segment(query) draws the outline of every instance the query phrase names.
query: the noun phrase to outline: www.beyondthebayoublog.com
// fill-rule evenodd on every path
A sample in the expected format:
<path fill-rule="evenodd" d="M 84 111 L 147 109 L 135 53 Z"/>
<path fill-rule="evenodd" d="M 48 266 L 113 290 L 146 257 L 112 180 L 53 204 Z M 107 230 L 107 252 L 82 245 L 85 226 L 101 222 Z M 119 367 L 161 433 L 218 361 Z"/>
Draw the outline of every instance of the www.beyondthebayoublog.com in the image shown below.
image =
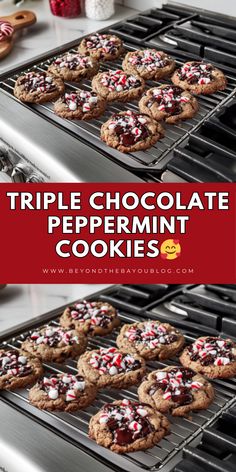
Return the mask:
<path fill-rule="evenodd" d="M 115 274 L 121 274 L 126 275 L 128 274 L 133 275 L 152 274 L 150 275 L 157 274 L 194 274 L 195 270 L 191 267 L 185 268 L 65 268 L 57 268 L 49 267 L 47 268 L 42 268 L 42 273 L 45 275 L 55 274 L 58 275 L 87 275 L 91 274 L 92 275 Z"/>

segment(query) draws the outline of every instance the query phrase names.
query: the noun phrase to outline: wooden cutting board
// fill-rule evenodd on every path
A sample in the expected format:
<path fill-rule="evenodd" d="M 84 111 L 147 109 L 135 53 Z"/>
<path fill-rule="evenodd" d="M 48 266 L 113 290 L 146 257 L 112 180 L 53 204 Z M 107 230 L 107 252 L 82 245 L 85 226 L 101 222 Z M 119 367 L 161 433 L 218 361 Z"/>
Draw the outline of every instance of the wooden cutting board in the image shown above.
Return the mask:
<path fill-rule="evenodd" d="M 11 24 L 11 25 L 14 29 L 12 36 L 9 36 L 6 40 L 2 41 L 0 41 L 0 60 L 6 56 L 12 50 L 14 33 L 16 31 L 32 25 L 36 22 L 36 17 L 34 13 L 29 11 L 18 11 L 13 14 L 8 16 L 0 17 L 0 22 L 5 21 Z"/>

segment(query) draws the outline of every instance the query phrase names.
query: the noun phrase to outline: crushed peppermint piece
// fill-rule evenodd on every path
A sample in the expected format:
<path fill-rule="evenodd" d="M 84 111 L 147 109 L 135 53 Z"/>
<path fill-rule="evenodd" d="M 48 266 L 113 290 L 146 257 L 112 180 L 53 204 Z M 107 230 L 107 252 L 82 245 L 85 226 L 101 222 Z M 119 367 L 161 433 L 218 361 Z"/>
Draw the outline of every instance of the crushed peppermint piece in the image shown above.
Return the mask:
<path fill-rule="evenodd" d="M 159 111 L 162 111 L 171 115 L 176 115 L 182 112 L 182 108 L 181 104 L 189 102 L 190 98 L 186 96 L 184 91 L 180 87 L 172 85 L 168 85 L 162 88 L 160 87 L 150 89 L 149 94 L 151 93 L 151 97 L 147 104 L 150 109 L 154 103 L 157 103 Z"/>
<path fill-rule="evenodd" d="M 166 345 L 170 344 L 178 340 L 177 331 L 172 327 L 171 330 L 167 330 L 163 324 L 155 322 L 149 321 L 143 323 L 142 329 L 136 326 L 132 326 L 126 330 L 125 335 L 128 339 L 131 342 L 144 344 L 146 346 L 150 349 L 154 349 L 162 345 Z"/>
<path fill-rule="evenodd" d="M 32 373 L 32 368 L 28 361 L 28 358 L 24 355 L 20 354 L 20 352 L 16 350 L 7 350 L 9 351 L 5 351 L 0 354 L 0 377 L 6 375 L 12 375 L 18 377 L 23 377 L 28 375 Z"/>
<path fill-rule="evenodd" d="M 37 73 L 35 72 L 30 72 L 22 76 L 21 80 L 20 85 L 23 85 L 25 90 L 30 93 L 39 92 L 46 93 L 50 93 L 56 90 L 57 90 L 53 77 L 46 74 L 46 72 Z"/>
<path fill-rule="evenodd" d="M 50 377 L 45 377 L 37 384 L 40 390 L 44 390 L 50 399 L 55 400 L 61 395 L 65 395 L 65 401 L 67 402 L 75 400 L 78 398 L 79 394 L 78 392 L 83 392 L 85 388 L 85 381 L 83 377 L 79 375 L 65 374 L 59 374 L 55 375 L 51 375 Z"/>
<path fill-rule="evenodd" d="M 59 344 L 64 345 L 69 345 L 78 344 L 79 340 L 78 336 L 76 335 L 74 331 L 66 329 L 61 327 L 49 326 L 44 327 L 34 331 L 26 340 L 37 345 L 44 344 L 50 347 L 58 347 Z"/>
<path fill-rule="evenodd" d="M 157 390 L 160 389 L 163 391 L 163 399 L 167 400 L 171 400 L 179 405 L 185 405 L 191 403 L 193 400 L 193 390 L 197 390 L 202 388 L 203 384 L 200 382 L 194 381 L 193 378 L 196 374 L 190 369 L 182 367 L 177 367 L 172 369 L 169 371 L 159 371 L 155 373 L 155 379 L 152 385 L 149 390 L 149 395 L 154 395 Z"/>
<path fill-rule="evenodd" d="M 207 84 L 214 80 L 214 77 L 212 73 L 213 71 L 213 66 L 210 64 L 206 64 L 202 62 L 194 62 L 190 63 L 185 63 L 177 72 L 178 75 L 181 81 L 188 81 L 186 82 L 192 85 L 197 84 L 202 85 Z"/>
<path fill-rule="evenodd" d="M 98 351 L 93 351 L 91 357 L 89 360 L 90 365 L 95 369 L 101 374 L 111 375 L 111 376 L 119 374 L 119 373 L 128 372 L 141 368 L 141 362 L 133 357 L 133 356 L 129 354 L 125 354 L 121 352 L 115 348 L 102 348 Z"/>
<path fill-rule="evenodd" d="M 114 92 L 122 92 L 127 91 L 131 89 L 140 87 L 142 84 L 141 80 L 136 76 L 129 74 L 126 73 L 122 70 L 117 70 L 115 71 L 111 70 L 107 71 L 109 72 L 104 72 L 101 76 L 100 81 L 103 86 L 108 88 L 109 91 Z"/>
<path fill-rule="evenodd" d="M 118 444 L 122 446 L 130 444 L 139 438 L 143 438 L 154 431 L 154 427 L 150 422 L 148 418 L 148 412 L 143 404 L 136 402 L 132 402 L 125 399 L 119 405 L 113 404 L 106 404 L 103 408 L 99 420 L 99 424 L 105 424 L 112 433 L 114 443 Z"/>

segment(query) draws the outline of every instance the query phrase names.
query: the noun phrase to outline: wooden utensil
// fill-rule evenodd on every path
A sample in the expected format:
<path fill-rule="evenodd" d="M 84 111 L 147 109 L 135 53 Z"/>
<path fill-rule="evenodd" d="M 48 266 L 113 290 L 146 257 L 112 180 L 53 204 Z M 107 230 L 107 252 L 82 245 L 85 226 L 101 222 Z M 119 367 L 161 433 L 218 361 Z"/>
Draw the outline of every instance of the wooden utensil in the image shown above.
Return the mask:
<path fill-rule="evenodd" d="M 36 21 L 36 17 L 34 13 L 29 11 L 18 11 L 13 14 L 8 16 L 0 17 L 0 21 L 5 21 L 10 23 L 14 29 L 14 32 L 16 31 L 23 28 L 33 25 Z M 13 46 L 13 38 L 14 34 L 13 32 L 13 35 L 8 37 L 4 41 L 0 41 L 0 59 L 4 58 L 11 50 Z"/>

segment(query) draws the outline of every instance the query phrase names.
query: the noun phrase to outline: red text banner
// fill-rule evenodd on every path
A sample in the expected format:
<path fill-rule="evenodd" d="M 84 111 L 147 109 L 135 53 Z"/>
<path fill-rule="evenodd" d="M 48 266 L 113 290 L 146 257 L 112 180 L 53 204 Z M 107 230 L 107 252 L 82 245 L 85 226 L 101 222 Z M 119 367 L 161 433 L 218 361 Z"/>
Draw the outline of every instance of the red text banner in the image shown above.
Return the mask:
<path fill-rule="evenodd" d="M 236 200 L 235 186 L 228 184 L 118 184 L 101 184 L 32 184 L 28 186 L 20 184 L 9 185 L 4 183 L 0 187 L 0 207 L 1 223 L 0 240 L 1 262 L 0 283 L 178 283 L 236 283 L 236 224 L 235 220 Z"/>

